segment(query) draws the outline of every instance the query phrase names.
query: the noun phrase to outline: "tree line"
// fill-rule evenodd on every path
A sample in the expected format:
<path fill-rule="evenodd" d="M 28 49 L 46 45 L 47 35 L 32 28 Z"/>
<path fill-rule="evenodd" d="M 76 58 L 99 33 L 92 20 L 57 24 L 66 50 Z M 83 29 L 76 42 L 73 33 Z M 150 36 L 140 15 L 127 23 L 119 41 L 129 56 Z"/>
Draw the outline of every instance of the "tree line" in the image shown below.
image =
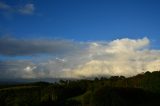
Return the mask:
<path fill-rule="evenodd" d="M 91 80 L 87 79 L 75 80 L 59 80 L 59 82 L 52 83 L 44 82 L 38 82 L 26 84 L 10 85 L 1 85 L 0 88 L 0 106 L 55 106 L 152 106 L 156 106 L 160 105 L 159 101 L 160 99 L 160 74 L 159 70 L 154 72 L 148 72 L 142 73 L 132 77 L 126 78 L 123 76 L 112 76 L 108 78 L 106 77 L 98 77 Z"/>

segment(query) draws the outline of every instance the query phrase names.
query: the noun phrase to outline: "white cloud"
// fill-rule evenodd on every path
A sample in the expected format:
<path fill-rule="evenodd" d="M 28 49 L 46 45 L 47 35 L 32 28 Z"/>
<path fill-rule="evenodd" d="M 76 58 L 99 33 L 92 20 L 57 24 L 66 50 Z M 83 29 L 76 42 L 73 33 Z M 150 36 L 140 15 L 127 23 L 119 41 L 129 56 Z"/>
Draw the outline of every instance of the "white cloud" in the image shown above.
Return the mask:
<path fill-rule="evenodd" d="M 50 57 L 44 60 L 43 59 L 39 61 L 34 62 L 33 60 L 37 60 L 42 57 L 34 57 L 34 59 L 29 62 L 23 62 L 25 61 L 19 62 L 13 62 L 14 64 L 17 63 L 15 68 L 11 65 L 9 66 L 11 67 L 6 67 L 0 68 L 5 70 L 5 74 L 1 73 L 1 76 L 4 76 L 9 75 L 16 71 L 20 73 L 16 75 L 16 77 L 27 78 L 62 78 L 60 77 L 69 78 L 79 78 L 86 77 L 103 76 L 118 75 L 131 76 L 147 71 L 155 71 L 160 70 L 160 50 L 156 50 L 152 49 L 149 48 L 150 44 L 150 40 L 148 38 L 138 39 L 130 39 L 126 38 L 124 39 L 119 39 L 108 42 L 107 41 L 99 42 L 69 42 L 69 47 L 65 45 L 67 44 L 64 39 L 64 41 L 57 44 L 62 46 L 58 46 L 61 51 L 57 51 L 60 52 L 55 56 L 55 53 L 51 50 L 55 48 L 56 47 L 51 47 L 55 44 L 50 42 L 50 43 L 45 46 L 43 46 L 43 42 L 41 40 L 41 43 L 35 43 L 38 45 L 34 47 L 35 50 L 37 46 L 38 47 L 36 52 L 34 51 L 33 53 L 39 53 L 39 50 L 43 55 L 43 48 L 43 47 L 47 48 L 47 52 L 51 52 Z M 64 52 L 68 50 L 71 52 L 67 53 Z M 27 44 L 27 41 L 24 42 L 25 46 Z M 16 44 L 19 44 L 18 41 L 16 41 Z M 29 41 L 28 41 L 31 45 L 30 46 L 33 44 Z M 42 50 L 40 50 L 40 46 L 42 46 L 42 49 L 41 47 Z M 5 65 L 4 64 L 0 65 L 1 67 Z M 32 53 L 32 48 L 31 49 L 30 53 Z M 12 63 L 4 63 L 6 64 L 10 64 Z M 22 48 L 24 47 L 21 44 Z M 74 45 L 75 46 L 70 46 L 70 45 Z M 12 45 L 14 45 L 13 43 L 12 41 Z M 35 39 L 34 42 L 36 42 Z M 65 49 L 63 50 L 60 49 Z"/>
<path fill-rule="evenodd" d="M 88 76 L 88 77 L 92 75 L 92 76 L 107 75 L 119 75 L 132 76 L 145 71 L 155 71 L 160 70 L 160 62 L 156 62 L 160 60 L 160 51 L 158 50 L 151 50 L 148 48 L 147 48 L 149 45 L 149 40 L 148 38 L 144 38 L 142 39 L 135 40 L 129 39 L 121 39 L 112 41 L 105 44 L 103 43 L 96 44 L 96 46 L 92 44 L 90 48 L 91 50 L 90 54 L 92 54 L 92 60 L 89 61 L 79 68 L 74 68 L 76 69 L 72 72 L 76 75 L 81 76 Z"/>

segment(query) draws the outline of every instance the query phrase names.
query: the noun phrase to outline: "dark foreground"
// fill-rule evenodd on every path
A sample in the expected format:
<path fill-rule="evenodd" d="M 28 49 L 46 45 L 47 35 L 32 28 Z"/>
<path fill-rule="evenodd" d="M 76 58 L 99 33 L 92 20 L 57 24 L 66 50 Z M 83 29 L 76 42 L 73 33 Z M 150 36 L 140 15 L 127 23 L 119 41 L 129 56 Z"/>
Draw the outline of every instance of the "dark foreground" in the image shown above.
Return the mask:
<path fill-rule="evenodd" d="M 108 78 L 96 78 L 93 80 L 61 80 L 57 83 L 53 83 L 39 82 L 26 84 L 6 85 L 0 85 L 0 106 L 160 106 L 160 72 L 157 71 L 152 73 L 148 72 L 133 77 L 127 78 L 126 78 L 122 76 L 115 76 Z"/>

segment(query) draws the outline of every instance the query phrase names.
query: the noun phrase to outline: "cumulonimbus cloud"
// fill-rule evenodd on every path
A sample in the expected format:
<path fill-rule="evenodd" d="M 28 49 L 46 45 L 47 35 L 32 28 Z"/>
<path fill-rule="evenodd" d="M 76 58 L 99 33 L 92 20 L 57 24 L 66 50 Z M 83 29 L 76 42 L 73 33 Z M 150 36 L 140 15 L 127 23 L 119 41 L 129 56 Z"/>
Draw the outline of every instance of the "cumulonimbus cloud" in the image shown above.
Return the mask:
<path fill-rule="evenodd" d="M 127 38 L 110 41 L 81 42 L 66 40 L 22 40 L 10 38 L 6 38 L 0 39 L 0 55 L 5 56 L 12 58 L 15 56 L 23 56 L 18 60 L 12 60 L 4 61 L 6 60 L 0 62 L 0 67 L 1 69 L 0 74 L 2 78 L 12 77 L 13 73 L 16 73 L 13 78 L 82 78 L 104 76 L 118 75 L 131 76 L 147 71 L 155 71 L 160 70 L 160 50 L 156 49 L 150 48 L 150 41 L 147 37 L 140 39 L 129 39 Z M 27 56 L 31 56 L 31 59 L 26 61 L 24 57 Z M 48 54 L 49 58 L 44 59 L 45 55 L 43 54 Z M 38 59 L 42 57 L 43 59 Z"/>

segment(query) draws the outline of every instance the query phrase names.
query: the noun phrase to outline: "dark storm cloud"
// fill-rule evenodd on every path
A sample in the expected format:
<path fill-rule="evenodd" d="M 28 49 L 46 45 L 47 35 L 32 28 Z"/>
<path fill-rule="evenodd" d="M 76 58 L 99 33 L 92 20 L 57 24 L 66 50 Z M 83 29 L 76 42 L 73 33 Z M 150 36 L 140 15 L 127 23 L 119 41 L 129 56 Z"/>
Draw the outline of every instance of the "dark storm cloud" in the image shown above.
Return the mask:
<path fill-rule="evenodd" d="M 60 54 L 67 53 L 76 49 L 77 49 L 77 46 L 80 46 L 75 43 L 73 42 L 75 41 L 63 40 L 45 40 L 39 39 L 35 40 L 37 39 L 31 40 L 27 39 L 27 40 L 22 39 L 8 38 L 0 38 L 0 55 L 13 56 L 26 56 L 30 55 L 45 54 Z"/>

